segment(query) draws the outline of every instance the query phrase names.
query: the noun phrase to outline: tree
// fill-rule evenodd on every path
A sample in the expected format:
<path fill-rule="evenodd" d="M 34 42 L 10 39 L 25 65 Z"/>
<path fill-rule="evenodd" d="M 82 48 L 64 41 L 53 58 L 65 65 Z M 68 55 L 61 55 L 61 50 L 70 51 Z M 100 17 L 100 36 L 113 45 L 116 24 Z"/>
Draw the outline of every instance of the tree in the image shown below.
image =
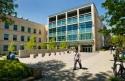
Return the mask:
<path fill-rule="evenodd" d="M 50 40 L 48 44 L 48 48 L 51 49 L 55 49 L 56 47 L 56 43 L 54 39 L 53 38 L 51 39 Z"/>
<path fill-rule="evenodd" d="M 0 0 L 0 22 L 3 22 L 12 23 L 11 17 L 10 19 L 8 16 L 12 16 L 17 15 L 17 12 L 16 14 L 15 9 L 19 6 L 13 2 L 15 1 L 13 0 Z"/>
<path fill-rule="evenodd" d="M 15 50 L 15 46 L 13 42 L 12 41 L 9 45 L 8 50 L 10 52 L 14 52 Z"/>
<path fill-rule="evenodd" d="M 119 35 L 113 35 L 110 41 L 111 44 L 119 47 L 125 47 L 125 36 Z"/>
<path fill-rule="evenodd" d="M 47 47 L 47 43 L 41 43 L 41 47 L 42 49 L 46 49 Z"/>
<path fill-rule="evenodd" d="M 33 34 L 30 38 L 30 39 L 27 43 L 26 41 L 25 48 L 25 49 L 30 50 L 35 48 L 36 46 L 36 39 L 34 35 Z"/>
<path fill-rule="evenodd" d="M 118 34 L 122 35 L 125 34 L 125 12 L 124 14 L 125 10 L 125 0 L 105 0 L 104 4 L 103 2 L 102 4 L 102 8 L 103 6 L 106 10 L 107 11 L 104 17 L 109 26 L 111 26 L 112 30 L 111 28 L 111 32 L 115 35 L 120 35 Z"/>
<path fill-rule="evenodd" d="M 66 49 L 67 47 L 67 42 L 61 42 L 60 45 L 60 49 Z"/>

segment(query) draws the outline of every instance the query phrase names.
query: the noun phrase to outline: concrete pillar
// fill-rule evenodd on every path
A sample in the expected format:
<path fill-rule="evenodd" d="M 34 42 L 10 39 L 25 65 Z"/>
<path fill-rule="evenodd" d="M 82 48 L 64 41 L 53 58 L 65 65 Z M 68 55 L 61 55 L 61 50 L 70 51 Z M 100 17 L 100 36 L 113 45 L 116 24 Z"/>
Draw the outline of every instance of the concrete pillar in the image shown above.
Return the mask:
<path fill-rule="evenodd" d="M 67 12 L 65 13 L 66 17 L 66 42 L 67 40 L 67 20 L 68 16 L 67 18 Z"/>
<path fill-rule="evenodd" d="M 58 16 L 56 14 L 56 43 L 57 41 L 57 26 Z"/>
<path fill-rule="evenodd" d="M 78 49 L 79 53 L 81 50 L 81 46 L 82 45 L 78 44 Z"/>
<path fill-rule="evenodd" d="M 77 9 L 77 18 L 78 26 L 78 30 L 77 37 L 78 35 L 77 40 L 79 40 L 79 9 Z"/>
<path fill-rule="evenodd" d="M 92 44 L 92 50 L 93 52 L 96 51 L 96 39 L 95 35 L 96 37 L 95 32 L 95 27 L 96 29 L 95 24 L 95 14 L 94 5 L 92 3 L 91 7 L 91 11 L 92 19 L 92 34 L 93 38 L 91 39 L 93 39 Z"/>

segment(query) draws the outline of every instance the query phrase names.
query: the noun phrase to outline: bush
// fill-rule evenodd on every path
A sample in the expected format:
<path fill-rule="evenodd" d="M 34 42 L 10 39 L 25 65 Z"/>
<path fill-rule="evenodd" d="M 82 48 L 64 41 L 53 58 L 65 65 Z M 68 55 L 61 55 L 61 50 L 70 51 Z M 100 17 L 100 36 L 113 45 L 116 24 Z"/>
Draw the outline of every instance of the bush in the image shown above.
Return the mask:
<path fill-rule="evenodd" d="M 109 81 L 122 81 L 120 78 L 113 76 L 111 77 L 110 77 Z"/>
<path fill-rule="evenodd" d="M 24 64 L 17 61 L 3 60 L 1 60 L 0 63 L 0 81 L 9 81 L 7 80 L 12 81 L 18 81 L 31 75 L 31 70 Z"/>

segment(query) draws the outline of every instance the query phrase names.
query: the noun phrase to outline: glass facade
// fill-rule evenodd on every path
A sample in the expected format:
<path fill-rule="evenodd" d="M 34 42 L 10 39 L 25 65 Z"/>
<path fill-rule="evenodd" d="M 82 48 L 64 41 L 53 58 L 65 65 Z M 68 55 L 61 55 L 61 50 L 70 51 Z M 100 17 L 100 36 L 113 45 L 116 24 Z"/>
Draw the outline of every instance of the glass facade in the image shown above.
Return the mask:
<path fill-rule="evenodd" d="M 68 25 L 72 24 L 76 24 L 77 22 L 77 16 L 72 17 L 68 18 L 67 19 L 67 23 Z"/>
<path fill-rule="evenodd" d="M 63 40 L 67 41 L 71 41 L 84 40 L 92 40 L 92 20 L 91 13 L 89 12 L 81 14 L 80 15 L 79 13 L 79 18 L 78 17 L 78 16 L 75 15 L 71 17 L 63 18 L 58 20 L 58 17 L 57 19 L 57 24 L 56 22 L 55 23 L 56 19 L 53 21 L 49 21 L 49 39 L 54 38 L 57 40 L 55 41 L 65 41 Z M 78 19 L 79 19 L 79 21 L 78 23 Z M 67 19 L 67 24 L 66 22 Z M 57 25 L 56 27 L 56 23 Z M 79 33 L 78 31 L 79 29 Z"/>
<path fill-rule="evenodd" d="M 57 26 L 65 26 L 66 24 L 66 19 L 61 19 L 57 21 Z"/>
<path fill-rule="evenodd" d="M 56 26 L 56 21 L 52 22 L 49 23 L 49 28 L 55 28 Z"/>
<path fill-rule="evenodd" d="M 92 39 L 92 21 L 88 21 L 90 22 L 86 22 L 80 23 L 79 30 L 80 30 L 79 33 L 79 40 L 88 40 Z"/>
<path fill-rule="evenodd" d="M 83 22 L 91 21 L 92 20 L 91 17 L 91 13 L 86 13 L 88 14 L 81 14 L 79 17 L 79 21 L 80 23 Z"/>

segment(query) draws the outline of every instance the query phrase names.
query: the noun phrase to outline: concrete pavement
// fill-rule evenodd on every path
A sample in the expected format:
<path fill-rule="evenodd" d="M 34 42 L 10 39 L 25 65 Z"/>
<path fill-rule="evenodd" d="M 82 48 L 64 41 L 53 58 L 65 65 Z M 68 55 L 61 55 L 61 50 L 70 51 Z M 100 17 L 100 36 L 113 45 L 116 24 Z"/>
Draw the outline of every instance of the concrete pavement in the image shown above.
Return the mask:
<path fill-rule="evenodd" d="M 39 62 L 41 62 L 41 63 L 43 67 L 42 70 L 43 68 L 43 78 L 42 78 L 39 80 L 36 81 L 106 81 L 109 76 L 113 75 L 112 71 L 111 67 L 112 68 L 113 63 L 112 59 L 113 60 L 112 54 L 110 54 L 110 51 L 104 51 L 102 52 L 86 53 L 81 53 L 81 57 L 82 61 L 83 69 L 79 69 L 74 71 L 72 70 L 73 68 L 74 62 L 73 57 L 74 59 L 74 55 L 73 53 L 71 54 L 64 54 L 58 55 L 60 54 L 54 55 L 54 54 L 51 56 L 47 56 L 40 58 L 33 58 L 35 59 L 27 58 L 20 58 L 20 61 L 27 64 L 35 64 Z"/>

